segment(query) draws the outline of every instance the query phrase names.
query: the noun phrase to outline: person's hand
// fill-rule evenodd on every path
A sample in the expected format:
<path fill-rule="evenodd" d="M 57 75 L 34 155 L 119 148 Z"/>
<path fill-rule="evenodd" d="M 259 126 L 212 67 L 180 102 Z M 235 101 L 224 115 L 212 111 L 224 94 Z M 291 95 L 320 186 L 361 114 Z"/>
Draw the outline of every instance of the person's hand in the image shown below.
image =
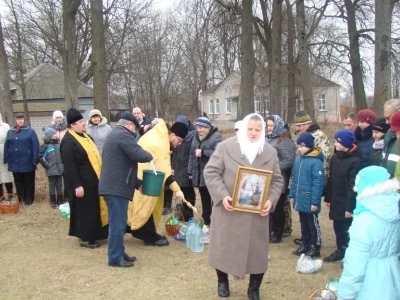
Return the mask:
<path fill-rule="evenodd" d="M 353 214 L 349 212 L 346 211 L 345 214 L 345 218 L 352 218 L 353 216 Z"/>
<path fill-rule="evenodd" d="M 171 173 L 173 177 L 174 175 L 174 170 L 171 170 Z"/>
<path fill-rule="evenodd" d="M 201 157 L 202 155 L 202 150 L 200 149 L 196 149 L 195 153 L 196 157 Z"/>
<path fill-rule="evenodd" d="M 223 205 L 226 210 L 231 212 L 233 211 L 233 207 L 231 206 L 232 200 L 233 199 L 229 196 L 225 196 L 227 197 L 224 197 L 222 201 Z"/>
<path fill-rule="evenodd" d="M 261 212 L 261 216 L 265 216 L 269 215 L 270 212 L 273 206 L 271 201 L 269 200 L 267 200 L 265 204 L 264 208 Z"/>
<path fill-rule="evenodd" d="M 328 202 L 327 201 L 326 205 L 329 210 L 330 208 L 330 203 Z"/>
<path fill-rule="evenodd" d="M 192 175 L 188 175 L 189 179 L 192 179 Z"/>
<path fill-rule="evenodd" d="M 293 207 L 294 203 L 294 199 L 292 198 L 289 199 L 289 200 L 292 207 Z"/>
<path fill-rule="evenodd" d="M 145 133 L 152 127 L 149 123 L 147 126 L 146 124 L 143 128 L 143 132 Z"/>
<path fill-rule="evenodd" d="M 311 206 L 311 211 L 317 211 L 318 210 L 318 206 L 312 205 Z"/>
<path fill-rule="evenodd" d="M 178 199 L 183 201 L 184 199 L 184 195 L 182 191 L 180 190 L 175 193 L 175 197 L 178 198 Z"/>
<path fill-rule="evenodd" d="M 76 197 L 81 198 L 84 196 L 84 190 L 82 186 L 79 187 L 75 189 L 75 193 Z"/>

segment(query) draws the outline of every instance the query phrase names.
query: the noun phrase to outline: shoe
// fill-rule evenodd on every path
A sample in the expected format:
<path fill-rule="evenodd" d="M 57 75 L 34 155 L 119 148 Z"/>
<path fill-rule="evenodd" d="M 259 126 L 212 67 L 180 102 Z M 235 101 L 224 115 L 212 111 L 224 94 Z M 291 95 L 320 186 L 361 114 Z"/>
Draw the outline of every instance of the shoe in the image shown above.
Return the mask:
<path fill-rule="evenodd" d="M 260 295 L 259 290 L 264 274 L 250 274 L 250 278 L 249 283 L 247 294 L 248 294 L 248 299 L 251 300 L 260 300 Z"/>
<path fill-rule="evenodd" d="M 309 248 L 309 244 L 303 241 L 300 245 L 297 250 L 293 251 L 292 254 L 295 255 L 300 256 L 302 254 L 307 252 Z"/>
<path fill-rule="evenodd" d="M 80 247 L 85 247 L 90 249 L 94 249 L 100 247 L 100 244 L 94 241 L 80 241 Z"/>
<path fill-rule="evenodd" d="M 284 231 L 282 235 L 282 237 L 287 237 L 291 236 L 291 232 L 287 231 Z"/>
<path fill-rule="evenodd" d="M 281 234 L 274 232 L 271 236 L 269 242 L 272 243 L 281 243 L 282 241 L 282 234 Z"/>
<path fill-rule="evenodd" d="M 138 259 L 134 256 L 128 256 L 124 251 L 123 256 L 124 260 L 129 262 L 133 262 L 132 263 L 136 261 Z"/>
<path fill-rule="evenodd" d="M 127 261 L 125 259 L 120 262 L 118 263 L 108 263 L 109 266 L 114 267 L 120 267 L 125 268 L 132 267 L 134 266 L 133 262 Z"/>
<path fill-rule="evenodd" d="M 147 246 L 159 246 L 157 247 L 168 246 L 169 244 L 169 243 L 167 239 L 162 238 L 160 239 L 155 242 L 148 242 L 144 241 L 144 245 Z"/>
<path fill-rule="evenodd" d="M 218 295 L 221 297 L 229 297 L 230 293 L 229 289 L 229 285 L 228 274 L 216 269 L 218 280 Z"/>
<path fill-rule="evenodd" d="M 301 245 L 302 241 L 300 238 L 297 238 L 292 241 L 297 245 Z"/>
<path fill-rule="evenodd" d="M 345 251 L 343 250 L 336 250 L 328 256 L 323 258 L 323 261 L 326 262 L 335 262 L 343 259 L 344 257 Z"/>
<path fill-rule="evenodd" d="M 171 208 L 169 207 L 164 207 L 162 214 L 163 215 L 167 215 L 171 213 Z"/>
<path fill-rule="evenodd" d="M 320 257 L 320 252 L 319 247 L 314 245 L 310 245 L 309 249 L 304 253 L 305 255 L 310 257 L 313 258 Z"/>

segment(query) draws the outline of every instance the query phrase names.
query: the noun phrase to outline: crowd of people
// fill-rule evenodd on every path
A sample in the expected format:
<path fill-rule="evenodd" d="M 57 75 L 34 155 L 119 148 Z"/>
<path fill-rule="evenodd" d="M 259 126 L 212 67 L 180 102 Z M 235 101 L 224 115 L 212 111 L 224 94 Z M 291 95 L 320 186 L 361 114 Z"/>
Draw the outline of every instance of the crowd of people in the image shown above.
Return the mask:
<path fill-rule="evenodd" d="M 71 210 L 69 235 L 79 238 L 79 246 L 91 249 L 99 247 L 99 240 L 108 239 L 108 265 L 115 267 L 132 267 L 137 258 L 126 253 L 123 243 L 125 233 L 142 240 L 146 246 L 169 246 L 168 238 L 156 232 L 162 214 L 170 214 L 173 193 L 180 200 L 186 200 L 195 206 L 196 200 L 195 187 L 199 190 L 204 224 L 210 228 L 209 265 L 216 269 L 219 297 L 230 296 L 228 273 L 240 277 L 249 274 L 248 299 L 260 299 L 259 288 L 267 268 L 269 243 L 278 243 L 291 234 L 292 210 L 298 211 L 302 235 L 293 241 L 299 247 L 293 251 L 293 255 L 305 254 L 313 258 L 321 256 L 322 236 L 318 218 L 324 198 L 336 238 L 336 250 L 322 259 L 326 262 L 343 261 L 343 273 L 339 283 L 339 299 L 375 299 L 380 296 L 376 287 L 384 286 L 389 299 L 400 299 L 400 197 L 398 193 L 400 176 L 400 99 L 391 99 L 384 104 L 384 117 L 378 117 L 370 108 L 349 114 L 344 121 L 344 128 L 334 134 L 334 150 L 330 146 L 329 138 L 305 111 L 297 111 L 294 117 L 294 128 L 298 139 L 292 139 L 289 126 L 277 115 L 270 115 L 264 120 L 258 113 L 250 114 L 235 124 L 236 135 L 224 140 L 222 135 L 206 116 L 199 117 L 193 122 L 181 114 L 171 126 L 163 120 L 146 118 L 138 106 L 131 112 L 124 112 L 113 130 L 99 110 L 92 110 L 86 123 L 79 109 L 70 108 L 65 117 L 61 111 L 55 111 L 48 127 L 44 128 L 43 142 L 41 146 L 34 130 L 25 124 L 24 115 L 19 115 L 12 127 L 0 120 L 0 180 L 6 186 L 8 201 L 13 199 L 13 180 L 18 198 L 25 205 L 33 204 L 35 193 L 35 173 L 38 162 L 45 168 L 49 183 L 49 198 L 52 209 L 68 200 Z M 238 166 L 272 171 L 269 193 L 258 214 L 235 210 L 232 198 Z M 143 182 L 142 171 L 149 168 L 149 162 L 165 175 L 161 194 L 157 197 L 145 195 L 142 189 Z M 184 205 L 179 205 L 185 219 L 192 217 L 192 211 Z M 4 194 L 1 184 L 0 197 Z"/>

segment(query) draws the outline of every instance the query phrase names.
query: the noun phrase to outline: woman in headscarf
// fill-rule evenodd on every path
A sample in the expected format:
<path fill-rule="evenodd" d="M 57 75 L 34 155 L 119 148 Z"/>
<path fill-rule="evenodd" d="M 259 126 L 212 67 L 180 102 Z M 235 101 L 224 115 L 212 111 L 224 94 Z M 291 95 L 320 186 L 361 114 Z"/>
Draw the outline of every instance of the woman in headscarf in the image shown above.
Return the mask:
<path fill-rule="evenodd" d="M 204 170 L 204 177 L 213 201 L 213 209 L 210 233 L 210 245 L 208 255 L 209 264 L 216 269 L 218 280 L 218 296 L 223 297 L 228 297 L 230 293 L 229 289 L 228 274 L 239 276 L 250 274 L 250 279 L 247 294 L 250 299 L 260 299 L 259 288 L 268 264 L 269 226 L 269 214 L 273 211 L 277 204 L 282 191 L 283 181 L 275 149 L 265 142 L 265 126 L 263 118 L 258 114 L 250 114 L 244 118 L 237 135 L 219 143 Z M 265 205 L 260 214 L 237 211 L 232 210 L 232 194 L 234 187 L 236 173 L 239 166 L 271 171 L 273 171 L 269 194 Z"/>
<path fill-rule="evenodd" d="M 39 142 L 36 132 L 29 126 L 25 125 L 25 119 L 24 115 L 18 115 L 15 124 L 8 132 L 4 147 L 4 163 L 8 165 L 8 171 L 12 172 L 19 200 L 23 203 L 29 205 L 33 203 L 35 196 L 35 176 L 36 166 L 38 162 Z"/>
<path fill-rule="evenodd" d="M 288 191 L 287 190 L 296 154 L 296 147 L 293 141 L 291 140 L 289 131 L 285 129 L 284 121 L 277 115 L 272 115 L 267 118 L 267 131 L 266 142 L 275 148 L 278 155 L 279 165 L 284 181 L 282 192 L 274 212 L 271 217 L 272 219 L 272 234 L 270 240 L 271 243 L 277 243 L 281 242 L 285 223 L 285 213 L 284 208 L 287 198 Z"/>
<path fill-rule="evenodd" d="M 53 112 L 53 116 L 51 120 L 50 127 L 56 130 L 57 132 L 57 137 L 60 143 L 68 129 L 68 125 L 65 119 L 63 113 L 59 110 L 57 110 Z"/>
<path fill-rule="evenodd" d="M 102 149 L 107 136 L 111 131 L 111 128 L 109 124 L 107 124 L 107 118 L 103 117 L 100 111 L 96 109 L 94 109 L 89 112 L 89 119 L 87 122 L 86 133 L 87 133 L 91 136 L 95 143 L 100 153 L 101 156 L 102 153 Z"/>
<path fill-rule="evenodd" d="M 100 246 L 96 240 L 108 239 L 108 225 L 107 207 L 104 199 L 98 195 L 98 187 L 101 168 L 101 157 L 96 145 L 93 141 L 85 132 L 85 122 L 80 112 L 74 108 L 70 108 L 67 112 L 67 120 L 69 128 L 62 141 L 60 150 L 64 166 L 65 182 L 65 187 L 71 208 L 69 235 L 80 238 L 80 246 L 92 249 Z"/>

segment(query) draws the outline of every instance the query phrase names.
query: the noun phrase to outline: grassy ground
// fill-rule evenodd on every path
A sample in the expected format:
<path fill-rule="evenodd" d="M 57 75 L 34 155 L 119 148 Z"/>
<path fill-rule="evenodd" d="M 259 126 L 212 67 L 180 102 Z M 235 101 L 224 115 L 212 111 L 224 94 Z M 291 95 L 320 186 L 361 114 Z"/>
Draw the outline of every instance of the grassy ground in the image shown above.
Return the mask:
<path fill-rule="evenodd" d="M 190 252 L 183 243 L 170 238 L 170 247 L 145 247 L 141 241 L 125 235 L 125 245 L 127 253 L 137 256 L 138 260 L 133 268 L 124 269 L 107 267 L 107 242 L 103 241 L 100 248 L 92 250 L 78 247 L 78 239 L 68 236 L 68 219 L 61 218 L 58 211 L 50 208 L 46 194 L 47 180 L 40 166 L 37 175 L 37 200 L 32 206 L 21 208 L 17 215 L 0 215 L 0 247 L 1 251 L 0 286 L 0 299 L 161 299 L 166 300 L 171 299 L 218 299 L 216 287 L 216 276 L 214 270 L 207 265 L 207 245 L 204 252 L 198 254 Z M 309 295 L 316 289 L 325 286 L 330 278 L 340 276 L 340 263 L 332 264 L 324 264 L 320 272 L 312 275 L 303 275 L 295 272 L 297 257 L 290 254 L 296 247 L 291 240 L 300 235 L 298 216 L 293 214 L 293 234 L 282 243 L 269 245 L 271 258 L 268 271 L 261 286 L 261 299 L 272 299 L 307 300 Z M 323 242 L 322 255 L 329 255 L 335 248 L 334 235 L 331 222 L 327 216 L 325 207 L 320 215 Z M 231 299 L 247 299 L 246 293 L 248 281 L 247 275 L 244 280 L 235 281 L 231 278 Z M 160 234 L 165 234 L 163 220 L 158 230 Z"/>

